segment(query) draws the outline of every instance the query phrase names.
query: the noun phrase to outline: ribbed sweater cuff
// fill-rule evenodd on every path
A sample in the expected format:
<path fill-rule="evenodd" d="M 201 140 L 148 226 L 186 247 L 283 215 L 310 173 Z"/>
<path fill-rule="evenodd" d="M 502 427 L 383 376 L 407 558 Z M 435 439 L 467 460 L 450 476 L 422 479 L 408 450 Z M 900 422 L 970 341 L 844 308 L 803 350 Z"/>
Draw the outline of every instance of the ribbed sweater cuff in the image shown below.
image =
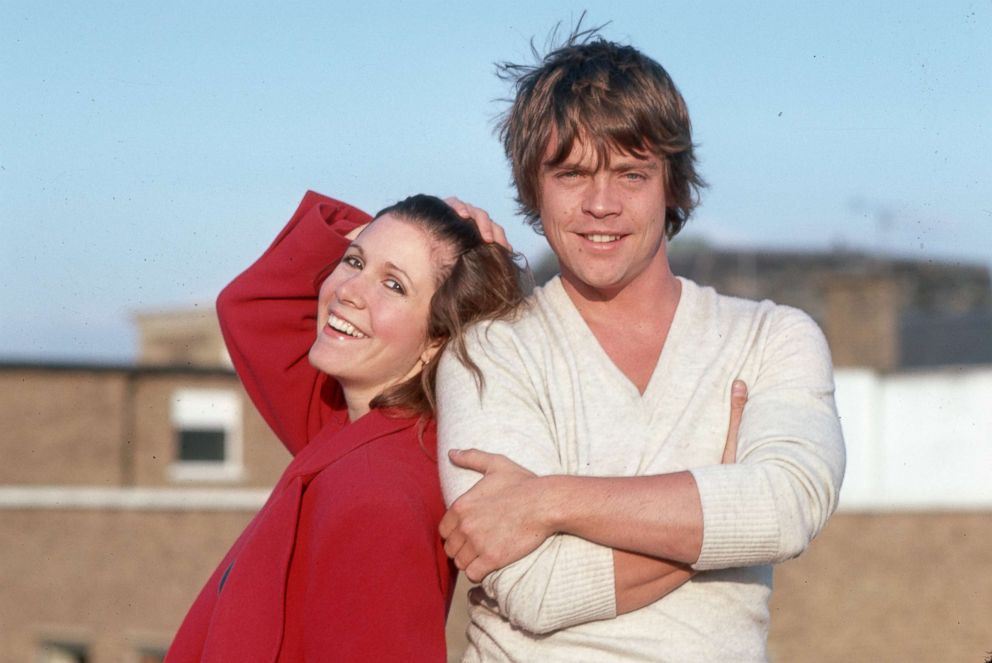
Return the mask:
<path fill-rule="evenodd" d="M 569 535 L 557 535 L 536 552 L 537 559 L 524 560 L 487 576 L 482 583 L 486 593 L 497 600 L 505 618 L 515 625 L 535 634 L 547 633 L 563 628 L 592 621 L 615 618 L 616 614 L 612 550 Z M 527 569 L 521 576 L 521 562 Z"/>
<path fill-rule="evenodd" d="M 779 512 L 766 478 L 755 468 L 738 465 L 719 465 L 692 469 L 701 501 L 703 517 L 703 543 L 699 558 L 692 568 L 704 570 L 765 564 L 776 558 L 780 549 Z"/>
<path fill-rule="evenodd" d="M 562 621 L 556 628 L 598 620 L 611 619 L 616 616 L 613 553 L 610 549 L 570 535 L 562 535 L 562 541 L 555 567 L 556 575 L 553 591 L 545 596 L 544 609 L 549 615 L 558 616 L 554 621 Z"/>

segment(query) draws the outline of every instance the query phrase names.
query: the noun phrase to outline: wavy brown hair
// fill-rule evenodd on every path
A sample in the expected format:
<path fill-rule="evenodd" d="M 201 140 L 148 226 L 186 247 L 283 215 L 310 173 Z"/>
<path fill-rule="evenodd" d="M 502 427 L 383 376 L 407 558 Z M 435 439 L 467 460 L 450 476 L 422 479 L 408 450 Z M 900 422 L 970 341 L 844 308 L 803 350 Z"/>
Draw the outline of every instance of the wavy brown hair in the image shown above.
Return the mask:
<path fill-rule="evenodd" d="M 581 19 L 563 44 L 543 56 L 531 42 L 536 64 L 497 63 L 497 75 L 513 84 L 516 93 L 510 107 L 500 117 L 497 127 L 511 166 L 520 211 L 537 231 L 544 233 L 539 216 L 540 199 L 539 176 L 549 145 L 553 154 L 545 165 L 555 167 L 568 158 L 576 139 L 588 143 L 596 152 L 598 166 L 607 166 L 611 151 L 642 157 L 652 154 L 664 162 L 667 203 L 665 232 L 670 239 L 681 230 L 699 201 L 699 191 L 706 184 L 696 171 L 690 119 L 685 101 L 665 69 L 659 64 L 633 47 L 609 42 L 598 36 L 598 28 L 581 30 Z M 556 41 L 557 28 L 548 41 Z"/>
<path fill-rule="evenodd" d="M 437 260 L 443 260 L 438 271 L 438 284 L 430 303 L 427 328 L 428 341 L 437 343 L 439 348 L 418 374 L 385 390 L 370 402 L 370 407 L 420 414 L 425 417 L 433 416 L 435 405 L 436 372 L 441 355 L 449 346 L 459 360 L 473 372 L 481 389 L 485 378 L 468 353 L 464 339 L 465 329 L 475 322 L 510 317 L 523 301 L 523 270 L 515 261 L 516 256 L 500 244 L 484 242 L 474 223 L 461 218 L 443 201 L 433 196 L 418 193 L 380 211 L 375 218 L 388 214 L 423 230 L 429 237 Z"/>

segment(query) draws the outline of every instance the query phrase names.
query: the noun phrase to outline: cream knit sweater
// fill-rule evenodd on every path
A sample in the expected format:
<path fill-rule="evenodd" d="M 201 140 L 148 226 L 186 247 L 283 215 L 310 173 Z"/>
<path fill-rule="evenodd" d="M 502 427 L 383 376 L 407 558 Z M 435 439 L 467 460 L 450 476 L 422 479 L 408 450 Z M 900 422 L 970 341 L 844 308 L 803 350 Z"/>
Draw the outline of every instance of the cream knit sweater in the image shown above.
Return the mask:
<path fill-rule="evenodd" d="M 529 308 L 516 320 L 477 327 L 469 337 L 470 353 L 486 377 L 481 397 L 471 374 L 450 355 L 442 360 L 439 376 L 439 454 L 443 489 L 449 504 L 481 478 L 477 473 L 452 466 L 445 458 L 448 448 L 476 448 L 505 455 L 538 474 L 629 476 L 692 470 L 700 492 L 704 522 L 703 548 L 695 567 L 703 572 L 668 596 L 640 610 L 616 617 L 611 550 L 571 535 L 554 535 L 527 557 L 487 576 L 471 597 L 468 661 L 673 661 L 765 661 L 772 564 L 798 555 L 822 528 L 836 505 L 845 463 L 843 442 L 833 399 L 832 367 L 823 334 L 807 315 L 793 308 L 726 297 L 682 279 L 682 294 L 664 350 L 643 396 L 607 357 L 557 279 L 534 293 Z M 729 418 L 730 387 L 736 377 L 748 382 L 749 396 L 739 436 L 737 465 L 719 465 Z"/>

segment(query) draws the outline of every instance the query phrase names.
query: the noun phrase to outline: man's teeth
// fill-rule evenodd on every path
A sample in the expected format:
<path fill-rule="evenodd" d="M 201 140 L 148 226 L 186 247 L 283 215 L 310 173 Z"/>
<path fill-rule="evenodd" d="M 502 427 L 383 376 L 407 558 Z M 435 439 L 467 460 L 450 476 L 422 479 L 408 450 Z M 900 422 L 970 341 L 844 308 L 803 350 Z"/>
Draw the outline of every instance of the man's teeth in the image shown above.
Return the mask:
<path fill-rule="evenodd" d="M 331 314 L 329 315 L 328 324 L 335 330 L 356 338 L 366 338 L 365 334 L 359 331 L 350 323 Z"/>
<path fill-rule="evenodd" d="M 621 236 L 619 235 L 595 234 L 588 234 L 584 236 L 589 240 L 593 242 L 600 243 L 605 243 L 619 240 Z"/>

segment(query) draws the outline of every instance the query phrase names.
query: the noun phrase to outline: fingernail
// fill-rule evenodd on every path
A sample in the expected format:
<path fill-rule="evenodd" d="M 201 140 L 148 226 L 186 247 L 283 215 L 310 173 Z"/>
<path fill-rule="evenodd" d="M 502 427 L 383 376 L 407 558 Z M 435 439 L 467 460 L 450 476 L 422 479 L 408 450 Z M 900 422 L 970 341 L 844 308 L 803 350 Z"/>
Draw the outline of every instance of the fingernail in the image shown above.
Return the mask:
<path fill-rule="evenodd" d="M 740 396 L 744 395 L 746 391 L 746 387 L 744 382 L 740 380 L 735 380 L 732 385 L 732 391 L 733 395 Z"/>

